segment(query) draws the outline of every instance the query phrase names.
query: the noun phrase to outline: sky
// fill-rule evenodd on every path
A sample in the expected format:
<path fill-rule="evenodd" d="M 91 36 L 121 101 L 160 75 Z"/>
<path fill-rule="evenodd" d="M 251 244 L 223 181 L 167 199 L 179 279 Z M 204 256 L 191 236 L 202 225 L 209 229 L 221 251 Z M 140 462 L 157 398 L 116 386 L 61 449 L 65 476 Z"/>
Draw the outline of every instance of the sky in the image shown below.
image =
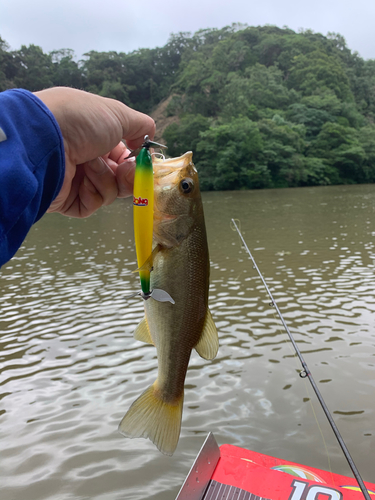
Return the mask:
<path fill-rule="evenodd" d="M 222 0 L 160 0 L 156 3 L 149 0 L 130 2 L 126 0 L 0 0 L 0 37 L 9 44 L 11 49 L 17 50 L 23 45 L 36 44 L 46 52 L 66 48 L 73 49 L 78 60 L 89 50 L 104 51 L 129 52 L 141 48 L 152 48 L 164 46 L 172 33 L 191 32 L 206 28 L 220 28 L 236 23 L 243 23 L 252 26 L 269 24 L 281 27 L 286 26 L 296 31 L 300 29 L 311 29 L 324 35 L 330 32 L 340 33 L 346 39 L 347 45 L 352 51 L 357 51 L 364 59 L 375 58 L 375 0 Z"/>

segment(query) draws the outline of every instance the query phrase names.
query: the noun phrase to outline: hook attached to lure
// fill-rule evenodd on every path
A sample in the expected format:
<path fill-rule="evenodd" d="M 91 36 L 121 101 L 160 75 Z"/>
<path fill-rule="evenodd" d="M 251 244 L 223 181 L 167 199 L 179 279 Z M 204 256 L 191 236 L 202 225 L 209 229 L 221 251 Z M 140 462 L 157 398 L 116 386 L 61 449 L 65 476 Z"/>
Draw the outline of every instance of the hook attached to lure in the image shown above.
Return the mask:
<path fill-rule="evenodd" d="M 167 149 L 167 146 L 160 144 L 150 140 L 148 135 L 147 134 L 144 138 L 144 143 L 138 148 L 132 151 L 131 152 L 125 159 L 128 159 L 134 157 L 138 157 L 138 156 L 142 149 L 146 148 L 147 150 L 151 147 L 154 147 L 163 149 Z"/>
<path fill-rule="evenodd" d="M 152 270 L 152 252 L 154 204 L 154 184 L 152 158 L 149 149 L 151 147 L 165 148 L 167 147 L 149 140 L 149 137 L 145 135 L 144 142 L 141 147 L 131 153 L 129 157 L 136 156 L 136 164 L 133 193 L 133 210 L 135 241 L 138 265 L 138 271 L 140 276 L 141 286 L 141 292 L 134 293 L 132 296 L 140 295 L 145 300 L 152 298 L 158 301 L 163 302 L 169 301 L 174 305 L 174 301 L 168 293 L 159 289 L 150 290 L 150 274 Z"/>

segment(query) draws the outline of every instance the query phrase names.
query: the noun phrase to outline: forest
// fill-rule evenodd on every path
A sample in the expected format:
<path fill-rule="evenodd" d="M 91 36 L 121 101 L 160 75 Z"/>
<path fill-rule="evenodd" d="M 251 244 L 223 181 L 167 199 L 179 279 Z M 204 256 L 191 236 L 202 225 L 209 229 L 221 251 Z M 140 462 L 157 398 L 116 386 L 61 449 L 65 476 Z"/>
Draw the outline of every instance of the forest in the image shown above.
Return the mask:
<path fill-rule="evenodd" d="M 236 24 L 220 29 L 204 29 L 197 32 L 172 34 L 165 46 L 126 53 L 89 51 L 77 62 L 72 48 L 45 53 L 36 45 L 23 46 L 18 50 L 12 50 L 0 36 L 0 91 L 19 87 L 34 91 L 58 85 L 74 87 L 108 97 L 115 98 L 136 109 L 151 114 L 162 102 L 167 103 L 164 113 L 170 124 L 161 133 L 168 147 L 168 156 L 176 156 L 192 149 L 203 190 L 250 189 L 375 182 L 375 60 L 365 60 L 347 47 L 344 37 L 335 33 L 321 34 L 308 30 L 295 31 L 274 26 L 253 27 Z"/>

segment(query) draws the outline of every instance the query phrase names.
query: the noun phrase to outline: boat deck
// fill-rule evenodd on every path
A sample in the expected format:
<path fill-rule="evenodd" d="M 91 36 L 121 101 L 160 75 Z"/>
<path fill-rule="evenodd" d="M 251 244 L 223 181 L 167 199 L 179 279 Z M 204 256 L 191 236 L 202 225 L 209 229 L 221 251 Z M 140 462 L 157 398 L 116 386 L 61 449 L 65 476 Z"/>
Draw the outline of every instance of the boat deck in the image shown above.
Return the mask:
<path fill-rule="evenodd" d="M 190 471 L 178 495 L 176 500 L 327 500 L 362 500 L 364 497 L 355 479 L 330 472 L 302 465 L 230 445 L 223 445 L 219 448 L 213 435 L 209 434 Z M 369 495 L 375 500 L 375 484 L 365 482 Z"/>

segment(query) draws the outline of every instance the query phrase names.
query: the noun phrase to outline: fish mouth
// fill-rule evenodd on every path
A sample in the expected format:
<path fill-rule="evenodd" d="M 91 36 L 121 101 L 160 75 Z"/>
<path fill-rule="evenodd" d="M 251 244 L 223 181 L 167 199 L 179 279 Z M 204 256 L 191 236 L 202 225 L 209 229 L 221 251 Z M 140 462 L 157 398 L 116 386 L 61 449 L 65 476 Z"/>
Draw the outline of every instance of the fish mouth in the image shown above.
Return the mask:
<path fill-rule="evenodd" d="M 190 151 L 179 157 L 168 159 L 153 158 L 154 176 L 155 206 L 155 212 L 159 212 L 164 215 L 166 219 L 175 217 L 174 211 L 170 205 L 167 209 L 166 204 L 171 205 L 165 202 L 173 197 L 175 201 L 178 196 L 179 186 L 180 182 L 186 178 L 192 179 L 193 182 L 198 185 L 198 176 L 197 171 L 192 161 L 192 152 Z"/>
<path fill-rule="evenodd" d="M 156 157 L 153 158 L 154 175 L 154 181 L 155 189 L 168 190 L 176 186 L 181 178 L 189 175 L 198 175 L 192 160 L 192 152 L 190 151 L 179 157 L 167 159 L 163 159 Z"/>

